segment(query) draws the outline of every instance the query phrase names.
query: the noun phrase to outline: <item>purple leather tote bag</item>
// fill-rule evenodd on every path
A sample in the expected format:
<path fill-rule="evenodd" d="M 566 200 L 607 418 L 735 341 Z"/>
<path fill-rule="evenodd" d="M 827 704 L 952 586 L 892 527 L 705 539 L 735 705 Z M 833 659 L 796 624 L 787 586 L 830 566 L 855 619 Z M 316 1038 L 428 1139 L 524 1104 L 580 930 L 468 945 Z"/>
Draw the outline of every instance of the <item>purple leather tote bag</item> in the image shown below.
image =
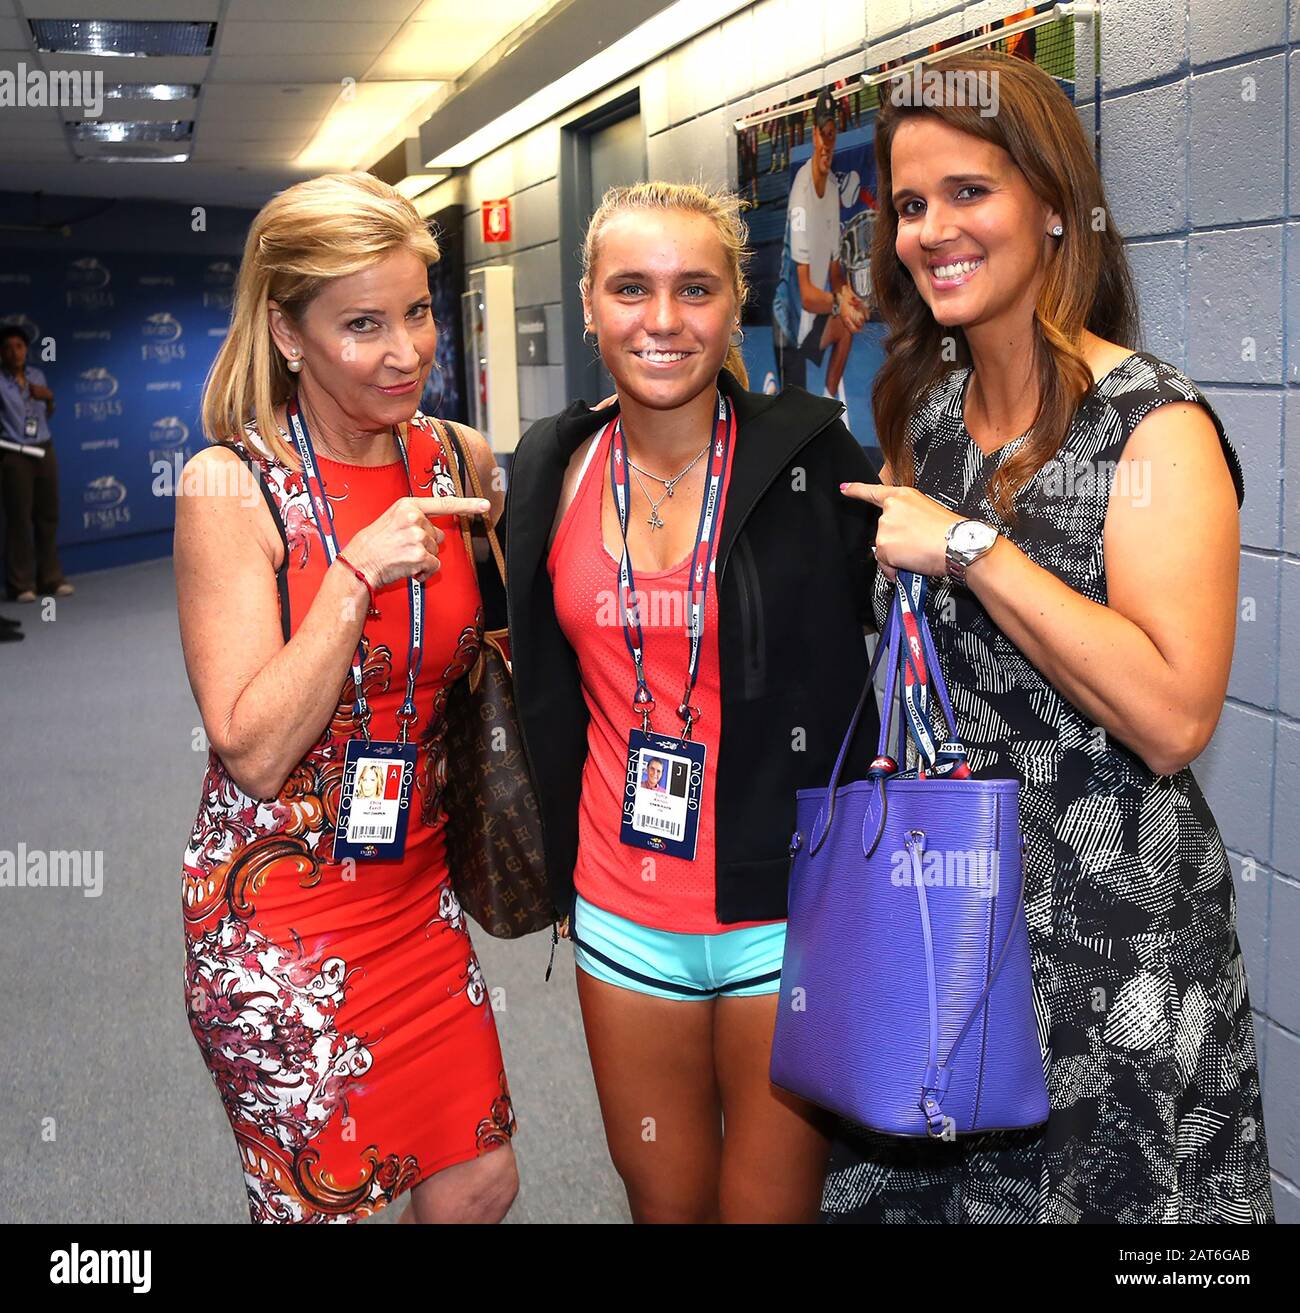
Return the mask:
<path fill-rule="evenodd" d="M 888 622 L 827 788 L 798 791 L 789 894 L 789 919 L 771 1067 L 772 1082 L 865 1127 L 890 1135 L 950 1138 L 955 1134 L 1030 1127 L 1045 1122 L 1049 1112 L 1024 913 L 1018 779 L 972 779 L 924 612 L 924 578 L 900 572 Z M 867 779 L 837 788 L 840 772 L 883 653 L 888 662 L 879 748 Z M 916 744 L 918 768 L 907 772 L 885 755 L 896 685 L 899 692 L 899 762 L 905 766 L 908 737 Z M 952 739 L 937 745 L 930 727 L 931 692 L 936 693 Z"/>

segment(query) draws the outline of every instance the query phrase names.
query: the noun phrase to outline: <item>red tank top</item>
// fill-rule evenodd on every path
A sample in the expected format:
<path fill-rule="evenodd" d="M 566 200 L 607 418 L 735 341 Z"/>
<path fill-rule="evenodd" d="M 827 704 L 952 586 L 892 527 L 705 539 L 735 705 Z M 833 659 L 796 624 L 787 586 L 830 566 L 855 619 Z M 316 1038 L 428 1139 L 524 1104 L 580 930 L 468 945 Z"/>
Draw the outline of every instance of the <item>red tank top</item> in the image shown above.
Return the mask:
<path fill-rule="evenodd" d="M 716 579 L 709 578 L 698 679 L 692 700 L 702 711 L 691 737 L 707 746 L 696 856 L 693 860 L 649 852 L 619 842 L 629 729 L 640 726 L 631 704 L 636 678 L 618 615 L 618 564 L 604 543 L 601 520 L 603 490 L 608 481 L 612 426 L 605 426 L 547 557 L 559 626 L 576 654 L 589 717 L 588 749 L 579 804 L 578 855 L 574 874 L 575 888 L 590 903 L 647 927 L 681 933 L 717 933 L 766 922 L 720 923 L 715 913 L 715 790 L 721 723 Z M 689 556 L 667 571 L 634 570 L 644 633 L 644 662 L 647 681 L 658 705 L 650 723 L 653 730 L 676 735 L 681 729 L 674 710 L 685 682 L 688 654 L 686 631 Z M 729 462 L 718 510 L 720 523 L 733 462 Z"/>

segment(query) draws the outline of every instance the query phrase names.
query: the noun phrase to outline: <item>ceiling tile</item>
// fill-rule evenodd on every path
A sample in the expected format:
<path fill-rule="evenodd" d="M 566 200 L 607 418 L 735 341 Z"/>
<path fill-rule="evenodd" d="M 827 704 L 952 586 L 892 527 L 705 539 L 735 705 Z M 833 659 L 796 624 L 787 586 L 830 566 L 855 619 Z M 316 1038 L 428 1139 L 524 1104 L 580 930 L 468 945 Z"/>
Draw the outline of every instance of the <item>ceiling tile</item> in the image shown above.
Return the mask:
<path fill-rule="evenodd" d="M 118 20 L 163 21 L 218 21 L 221 9 L 220 0 L 114 0 L 110 3 L 97 3 L 93 0 L 23 0 L 23 10 L 28 18 L 109 18 Z"/>
<path fill-rule="evenodd" d="M 312 24 L 293 22 L 225 22 L 218 31 L 218 58 L 222 61 L 231 56 L 264 55 L 270 49 L 282 49 L 296 56 L 350 54 L 359 57 L 374 56 L 387 45 L 397 31 L 397 24 L 382 22 L 339 22 Z"/>
<path fill-rule="evenodd" d="M 425 78 L 437 80 L 453 80 L 496 44 L 503 32 L 473 17 L 466 17 L 462 16 L 446 21 L 408 23 L 368 72 L 371 78 Z"/>
<path fill-rule="evenodd" d="M 211 76 L 212 82 L 242 82 L 281 83 L 287 81 L 336 81 L 340 86 L 345 76 L 360 80 L 365 74 L 371 57 L 350 57 L 344 53 L 324 56 L 260 54 L 254 55 L 223 56 L 217 60 Z"/>
<path fill-rule="evenodd" d="M 139 57 L 133 58 L 90 56 L 68 53 L 40 55 L 44 67 L 51 70 L 59 69 L 99 71 L 103 73 L 105 82 L 124 81 L 159 83 L 200 83 L 208 73 L 212 60 L 207 56 Z"/>
<path fill-rule="evenodd" d="M 356 0 L 294 0 L 293 11 L 301 25 L 328 22 L 356 21 L 359 17 L 397 24 L 411 16 L 418 7 L 418 0 L 367 0 L 362 13 Z M 266 23 L 280 21 L 284 10 L 261 0 L 231 0 L 225 16 L 228 22 L 255 22 Z"/>
<path fill-rule="evenodd" d="M 31 53 L 30 30 L 26 24 L 16 18 L 0 16 L 0 51 L 13 51 Z M 12 61 L 4 60 L 0 62 L 7 67 L 12 67 Z"/>

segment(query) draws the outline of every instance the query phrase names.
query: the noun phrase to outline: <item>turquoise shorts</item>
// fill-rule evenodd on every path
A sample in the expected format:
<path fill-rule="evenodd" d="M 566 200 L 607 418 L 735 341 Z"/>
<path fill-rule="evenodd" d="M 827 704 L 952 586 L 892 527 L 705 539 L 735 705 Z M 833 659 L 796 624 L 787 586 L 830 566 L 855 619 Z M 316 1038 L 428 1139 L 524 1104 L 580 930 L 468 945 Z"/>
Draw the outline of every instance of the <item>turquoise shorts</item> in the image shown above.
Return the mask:
<path fill-rule="evenodd" d="M 785 921 L 711 934 L 678 933 L 648 928 L 593 905 L 578 894 L 571 933 L 578 966 L 588 974 L 607 983 L 664 998 L 684 1000 L 769 994 L 779 990 L 786 929 Z"/>

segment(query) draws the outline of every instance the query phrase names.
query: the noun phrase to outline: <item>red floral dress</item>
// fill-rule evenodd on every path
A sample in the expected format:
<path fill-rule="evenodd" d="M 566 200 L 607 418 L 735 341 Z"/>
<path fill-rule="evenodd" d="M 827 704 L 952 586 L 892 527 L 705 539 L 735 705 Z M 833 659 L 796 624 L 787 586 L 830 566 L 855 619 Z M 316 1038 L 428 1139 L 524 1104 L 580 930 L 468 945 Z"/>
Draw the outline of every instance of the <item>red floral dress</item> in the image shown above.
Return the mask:
<path fill-rule="evenodd" d="M 426 584 L 422 669 L 415 688 L 422 733 L 404 856 L 391 862 L 333 862 L 332 853 L 346 741 L 354 735 L 352 675 L 347 675 L 333 720 L 272 801 L 248 798 L 211 751 L 198 813 L 184 860 L 182 887 L 186 945 L 186 1003 L 190 1025 L 228 1114 L 241 1157 L 253 1221 L 349 1222 L 374 1212 L 434 1172 L 507 1144 L 515 1126 L 492 1009 L 460 906 L 449 881 L 440 800 L 448 771 L 442 743 L 442 712 L 450 686 L 475 663 L 481 638 L 482 614 L 474 571 L 454 518 L 434 521 L 444 531 L 439 570 Z M 281 597 L 291 634 L 311 606 L 327 566 L 301 474 L 262 454 L 254 436 L 229 444 L 251 461 L 279 513 L 287 550 Z M 405 581 L 379 591 L 379 617 L 365 623 L 363 673 L 374 738 L 395 739 L 407 670 L 409 600 Z M 402 464 L 363 467 L 319 460 L 341 545 L 409 491 Z M 451 495 L 454 489 L 429 422 L 419 415 L 408 428 L 408 450 L 414 495 Z"/>

